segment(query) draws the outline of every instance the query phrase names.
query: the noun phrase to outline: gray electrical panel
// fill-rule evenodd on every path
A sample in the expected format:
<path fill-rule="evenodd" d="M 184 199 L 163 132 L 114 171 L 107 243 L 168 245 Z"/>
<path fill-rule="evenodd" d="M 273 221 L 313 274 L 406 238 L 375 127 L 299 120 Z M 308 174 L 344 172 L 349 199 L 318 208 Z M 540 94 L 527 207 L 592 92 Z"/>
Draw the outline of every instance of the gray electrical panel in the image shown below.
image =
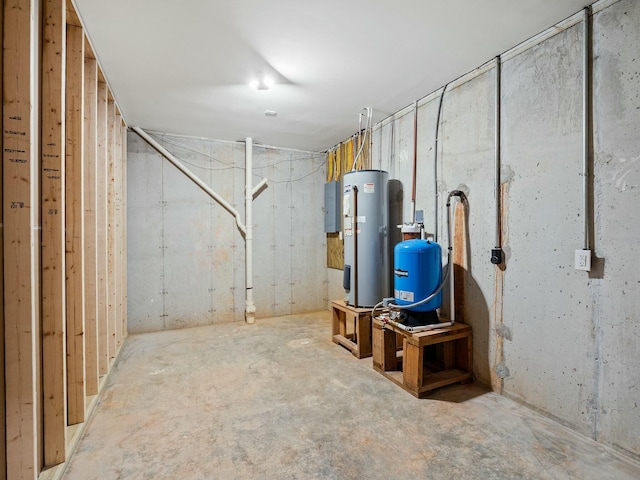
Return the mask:
<path fill-rule="evenodd" d="M 332 233 L 339 232 L 341 227 L 340 219 L 341 220 L 340 204 L 339 201 L 341 200 L 340 189 L 340 182 L 336 181 L 332 181 L 324 184 L 324 208 L 325 212 L 324 225 L 324 229 L 325 233 Z"/>

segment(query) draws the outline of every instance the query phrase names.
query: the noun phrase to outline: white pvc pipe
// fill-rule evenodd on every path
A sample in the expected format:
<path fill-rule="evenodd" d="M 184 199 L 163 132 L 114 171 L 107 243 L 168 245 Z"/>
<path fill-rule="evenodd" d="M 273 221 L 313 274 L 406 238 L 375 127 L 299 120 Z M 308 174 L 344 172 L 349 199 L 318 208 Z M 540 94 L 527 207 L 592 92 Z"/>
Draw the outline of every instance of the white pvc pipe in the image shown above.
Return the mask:
<path fill-rule="evenodd" d="M 411 333 L 418 333 L 424 331 L 447 327 L 452 326 L 454 322 L 445 322 L 443 323 L 433 324 L 414 327 L 407 327 Z"/>
<path fill-rule="evenodd" d="M 453 325 L 453 322 L 446 322 L 426 325 L 418 326 L 408 326 L 390 319 L 386 319 L 383 323 L 388 323 L 402 330 L 406 331 L 410 333 L 418 333 L 424 331 L 432 330 L 440 328 L 448 327 Z"/>
<path fill-rule="evenodd" d="M 174 165 L 179 170 L 197 185 L 206 193 L 230 213 L 234 216 L 237 225 L 243 236 L 246 236 L 246 229 L 240 218 L 240 213 L 232 206 L 215 192 L 191 171 L 171 153 L 139 127 L 132 127 L 132 130 L 136 133 Z"/>
<path fill-rule="evenodd" d="M 138 127 L 131 127 L 135 132 L 168 160 L 213 199 L 234 216 L 238 227 L 245 239 L 245 258 L 246 292 L 245 321 L 250 324 L 254 324 L 256 309 L 253 297 L 253 280 L 252 243 L 253 237 L 252 208 L 253 198 L 267 184 L 267 178 L 263 179 L 254 189 L 252 185 L 252 159 L 253 147 L 252 138 L 247 136 L 245 146 L 245 219 L 246 225 L 242 223 L 239 212 L 202 181 L 173 155 L 143 130 Z"/>
<path fill-rule="evenodd" d="M 261 192 L 263 188 L 266 188 L 267 180 L 268 182 L 267 178 L 263 178 L 263 180 L 257 185 L 252 189 L 252 198 L 255 198 L 259 192 Z"/>
<path fill-rule="evenodd" d="M 247 137 L 245 144 L 245 221 L 246 225 L 245 244 L 246 293 L 245 321 L 249 324 L 254 324 L 256 309 L 253 297 L 253 275 L 252 270 L 253 263 L 252 258 L 253 254 L 252 249 L 253 232 L 252 213 L 252 207 L 254 191 L 252 185 L 252 165 L 253 143 L 251 137 Z"/>

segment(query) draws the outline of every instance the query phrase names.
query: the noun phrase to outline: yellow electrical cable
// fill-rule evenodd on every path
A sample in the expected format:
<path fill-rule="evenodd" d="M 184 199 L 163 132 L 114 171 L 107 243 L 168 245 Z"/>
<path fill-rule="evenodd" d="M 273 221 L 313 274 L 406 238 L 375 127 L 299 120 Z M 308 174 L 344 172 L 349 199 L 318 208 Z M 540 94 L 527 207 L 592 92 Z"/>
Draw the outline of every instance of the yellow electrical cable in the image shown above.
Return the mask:
<path fill-rule="evenodd" d="M 327 152 L 326 162 L 327 160 L 327 182 L 331 182 L 333 179 L 333 151 L 331 150 Z"/>
<path fill-rule="evenodd" d="M 362 148 L 362 144 L 363 140 L 361 132 L 358 132 L 358 136 L 357 149 L 356 151 L 360 151 L 360 155 L 358 158 L 356 168 L 358 170 L 362 170 L 363 168 L 364 153 L 364 149 L 360 150 Z"/>

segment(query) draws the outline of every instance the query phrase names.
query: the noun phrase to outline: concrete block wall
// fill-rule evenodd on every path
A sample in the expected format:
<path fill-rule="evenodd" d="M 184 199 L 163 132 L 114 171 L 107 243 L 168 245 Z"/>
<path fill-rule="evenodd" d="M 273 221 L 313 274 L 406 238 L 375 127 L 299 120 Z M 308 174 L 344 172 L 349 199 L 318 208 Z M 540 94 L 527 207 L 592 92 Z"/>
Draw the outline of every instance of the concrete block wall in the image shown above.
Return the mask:
<path fill-rule="evenodd" d="M 245 285 L 244 241 L 236 227 L 234 218 L 133 132 L 128 135 L 128 190 L 129 332 L 136 333 L 244 320 Z M 254 144 L 254 185 L 264 177 L 269 179 L 268 187 L 254 200 L 254 296 L 258 318 L 325 309 L 327 304 L 327 282 L 325 265 L 326 243 L 322 222 L 316 220 L 323 218 L 323 181 L 325 174 L 323 154 L 267 147 Z M 161 134 L 152 135 L 213 189 L 244 215 L 244 144 Z"/>
<path fill-rule="evenodd" d="M 448 89 L 444 95 L 438 149 L 438 231 L 440 243 L 446 245 L 444 202 L 449 191 L 461 188 L 468 197 L 469 266 L 465 276 L 464 321 L 474 327 L 474 373 L 478 380 L 582 433 L 636 457 L 640 457 L 640 308 L 640 67 L 640 1 L 620 0 L 596 9 L 593 18 L 593 128 L 594 132 L 592 231 L 594 267 L 591 273 L 574 270 L 574 251 L 583 247 L 582 172 L 582 80 L 583 24 L 578 23 L 517 54 L 505 57 L 502 67 L 502 233 L 506 258 L 503 270 L 489 263 L 495 228 L 494 163 L 495 68 L 484 68 Z M 404 218 L 409 221 L 413 141 L 413 109 L 409 107 L 375 128 L 373 136 L 373 167 L 384 169 L 404 184 Z M 435 230 L 434 168 L 435 128 L 440 90 L 418 103 L 418 187 L 416 208 L 425 210 L 426 230 Z M 332 290 L 339 276 L 329 274 Z M 442 312 L 448 315 L 446 298 Z"/>

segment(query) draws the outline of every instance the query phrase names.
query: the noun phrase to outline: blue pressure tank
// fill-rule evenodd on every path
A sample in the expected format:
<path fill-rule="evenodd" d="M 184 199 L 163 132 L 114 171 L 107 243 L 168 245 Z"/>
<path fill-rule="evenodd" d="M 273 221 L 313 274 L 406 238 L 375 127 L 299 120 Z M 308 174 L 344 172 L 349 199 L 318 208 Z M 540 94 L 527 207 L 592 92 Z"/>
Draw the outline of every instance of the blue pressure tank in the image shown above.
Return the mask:
<path fill-rule="evenodd" d="M 434 242 L 420 239 L 413 239 L 398 243 L 394 249 L 394 293 L 395 303 L 400 306 L 415 303 L 428 297 L 440 286 L 442 271 L 442 258 L 440 245 Z M 421 312 L 434 311 L 442 305 L 442 290 L 433 299 L 420 306 L 406 309 L 412 311 Z"/>

